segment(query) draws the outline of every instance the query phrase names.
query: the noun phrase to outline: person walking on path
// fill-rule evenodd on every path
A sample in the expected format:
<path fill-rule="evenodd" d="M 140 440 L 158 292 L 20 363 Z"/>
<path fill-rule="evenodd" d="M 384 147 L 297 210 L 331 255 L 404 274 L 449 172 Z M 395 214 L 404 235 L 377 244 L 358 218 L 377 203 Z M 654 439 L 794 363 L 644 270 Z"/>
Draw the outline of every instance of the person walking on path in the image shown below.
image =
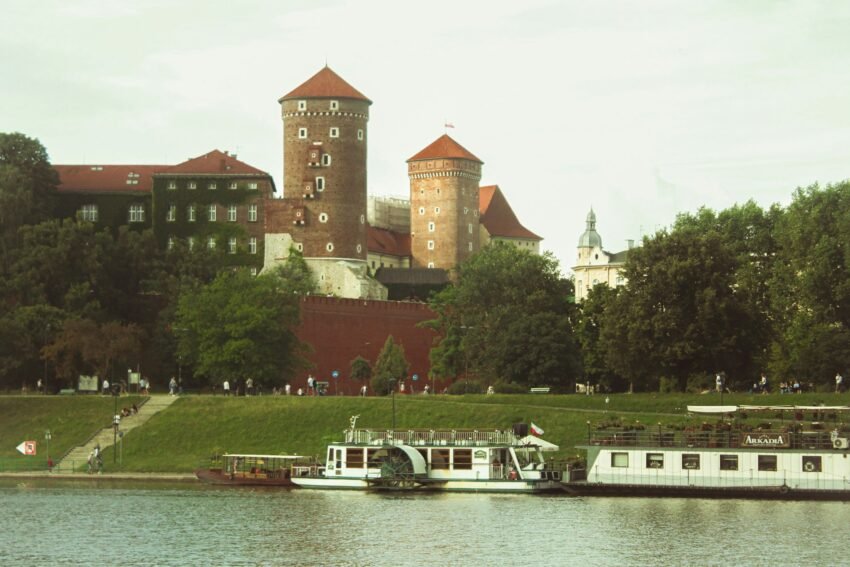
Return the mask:
<path fill-rule="evenodd" d="M 176 395 L 177 387 L 177 383 L 176 379 L 172 376 L 170 381 L 169 384 L 169 389 L 171 397 Z"/>
<path fill-rule="evenodd" d="M 229 396 L 230 394 L 230 384 L 229 382 L 226 378 L 223 383 L 223 392 L 224 396 Z"/>
<path fill-rule="evenodd" d="M 107 395 L 109 393 L 109 389 L 110 385 L 108 380 L 104 379 L 102 383 L 102 393 L 103 395 Z"/>
<path fill-rule="evenodd" d="M 291 395 L 291 385 L 288 383 L 287 382 L 284 389 L 286 397 Z"/>
<path fill-rule="evenodd" d="M 315 386 L 315 380 L 311 373 L 307 378 L 308 394 L 309 395 L 315 395 L 314 384 Z"/>
<path fill-rule="evenodd" d="M 843 389 L 843 376 L 839 373 L 837 373 L 835 377 L 835 392 L 837 393 L 841 393 Z"/>

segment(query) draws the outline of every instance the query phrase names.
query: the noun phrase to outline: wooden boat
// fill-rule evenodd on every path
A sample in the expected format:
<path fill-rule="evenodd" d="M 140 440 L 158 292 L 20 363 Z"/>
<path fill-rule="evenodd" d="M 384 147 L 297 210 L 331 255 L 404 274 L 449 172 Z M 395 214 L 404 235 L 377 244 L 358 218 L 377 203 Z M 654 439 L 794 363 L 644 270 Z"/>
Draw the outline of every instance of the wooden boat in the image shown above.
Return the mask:
<path fill-rule="evenodd" d="M 307 462 L 305 457 L 294 455 L 231 454 L 224 454 L 212 458 L 209 468 L 196 469 L 195 473 L 198 479 L 209 484 L 239 486 L 279 486 L 283 487 L 292 486 L 291 478 L 291 466 L 297 462 Z"/>
<path fill-rule="evenodd" d="M 543 459 L 543 452 L 557 450 L 557 446 L 526 433 L 527 426 L 509 430 L 487 429 L 465 430 L 440 430 L 424 429 L 402 430 L 382 430 L 355 428 L 353 418 L 351 428 L 345 431 L 345 440 L 328 445 L 326 463 L 322 466 L 293 466 L 292 482 L 299 487 L 329 489 L 451 491 L 522 493 L 562 490 L 560 483 L 564 465 Z"/>
<path fill-rule="evenodd" d="M 575 495 L 730 497 L 747 498 L 850 500 L 850 440 L 838 421 L 842 412 L 850 411 L 850 407 L 792 406 L 733 406 L 722 408 L 721 414 L 766 412 L 772 416 L 787 414 L 793 420 L 782 427 L 752 426 L 744 422 L 711 424 L 679 430 L 657 427 L 606 428 L 588 432 L 587 443 L 578 447 L 587 451 L 586 469 L 573 471 L 564 482 L 565 490 Z M 818 419 L 829 418 L 837 422 L 830 427 L 818 420 L 805 427 L 802 421 L 806 414 Z M 717 408 L 691 406 L 691 413 L 709 413 Z"/>

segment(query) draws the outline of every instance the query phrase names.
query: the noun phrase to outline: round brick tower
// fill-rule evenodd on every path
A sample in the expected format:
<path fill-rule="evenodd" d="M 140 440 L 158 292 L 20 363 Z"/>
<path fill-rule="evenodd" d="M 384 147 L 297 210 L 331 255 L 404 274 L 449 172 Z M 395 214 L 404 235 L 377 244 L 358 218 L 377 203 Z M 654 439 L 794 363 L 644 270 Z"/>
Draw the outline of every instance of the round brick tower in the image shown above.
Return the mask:
<path fill-rule="evenodd" d="M 451 269 L 479 250 L 479 185 L 483 162 L 447 135 L 443 135 L 407 161 L 410 182 L 411 222 L 411 266 Z"/>
<path fill-rule="evenodd" d="M 366 222 L 367 202 L 367 125 L 371 101 L 326 66 L 301 85 L 279 99 L 282 108 L 284 167 L 283 172 L 284 198 L 293 200 L 293 240 L 302 250 L 305 258 L 358 260 L 365 263 L 367 252 Z"/>

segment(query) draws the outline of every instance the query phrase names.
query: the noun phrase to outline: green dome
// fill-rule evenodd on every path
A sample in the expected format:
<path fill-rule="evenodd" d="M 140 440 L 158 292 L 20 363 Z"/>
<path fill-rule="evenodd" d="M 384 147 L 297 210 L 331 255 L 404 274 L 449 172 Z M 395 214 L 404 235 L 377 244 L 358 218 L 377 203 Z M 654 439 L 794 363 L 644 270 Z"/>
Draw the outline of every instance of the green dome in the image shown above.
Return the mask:
<path fill-rule="evenodd" d="M 596 216 L 592 208 L 591 209 L 586 218 L 586 230 L 580 237 L 578 247 L 602 247 L 601 237 L 595 229 L 596 220 Z"/>

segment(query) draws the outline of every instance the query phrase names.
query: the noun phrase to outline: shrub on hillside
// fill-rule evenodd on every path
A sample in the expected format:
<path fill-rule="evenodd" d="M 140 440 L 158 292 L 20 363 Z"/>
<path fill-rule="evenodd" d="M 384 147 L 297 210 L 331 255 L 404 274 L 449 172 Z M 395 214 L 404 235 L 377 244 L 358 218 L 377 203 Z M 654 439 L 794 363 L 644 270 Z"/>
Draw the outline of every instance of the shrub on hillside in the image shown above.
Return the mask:
<path fill-rule="evenodd" d="M 453 383 L 448 389 L 448 394 L 454 395 L 471 394 L 481 394 L 484 392 L 484 388 L 480 383 L 472 381 L 463 380 Z"/>
<path fill-rule="evenodd" d="M 526 387 L 522 385 L 511 382 L 499 382 L 493 385 L 495 393 L 504 394 L 522 394 L 528 391 Z"/>

